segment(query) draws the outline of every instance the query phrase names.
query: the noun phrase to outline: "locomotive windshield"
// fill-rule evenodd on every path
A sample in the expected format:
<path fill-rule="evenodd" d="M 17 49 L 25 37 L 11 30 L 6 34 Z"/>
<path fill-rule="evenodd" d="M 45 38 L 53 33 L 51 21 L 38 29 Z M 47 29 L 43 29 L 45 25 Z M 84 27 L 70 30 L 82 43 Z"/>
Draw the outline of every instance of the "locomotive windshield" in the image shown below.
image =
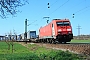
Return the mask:
<path fill-rule="evenodd" d="M 57 26 L 70 26 L 70 22 L 65 21 L 63 22 L 56 22 Z"/>

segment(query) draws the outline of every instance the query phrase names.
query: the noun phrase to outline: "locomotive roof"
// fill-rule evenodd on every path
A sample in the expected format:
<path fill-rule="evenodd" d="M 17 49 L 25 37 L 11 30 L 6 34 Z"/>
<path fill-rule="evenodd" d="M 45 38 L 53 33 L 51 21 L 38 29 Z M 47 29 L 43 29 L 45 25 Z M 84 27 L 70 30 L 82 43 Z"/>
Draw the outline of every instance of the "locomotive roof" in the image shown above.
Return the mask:
<path fill-rule="evenodd" d="M 68 19 L 52 19 L 55 20 L 70 20 Z"/>
<path fill-rule="evenodd" d="M 39 27 L 42 28 L 50 24 L 51 24 L 52 21 L 57 21 L 55 22 L 62 21 L 69 21 L 69 19 L 53 19 L 51 22 L 44 26 Z"/>

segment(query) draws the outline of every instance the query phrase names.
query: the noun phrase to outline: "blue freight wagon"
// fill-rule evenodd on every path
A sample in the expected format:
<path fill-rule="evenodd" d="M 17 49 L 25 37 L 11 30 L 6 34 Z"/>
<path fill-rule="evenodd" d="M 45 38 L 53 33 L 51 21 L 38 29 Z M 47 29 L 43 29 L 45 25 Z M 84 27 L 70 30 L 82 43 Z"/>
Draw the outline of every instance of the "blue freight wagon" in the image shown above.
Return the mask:
<path fill-rule="evenodd" d="M 29 40 L 36 39 L 37 35 L 36 36 L 36 31 L 28 31 L 27 34 L 27 40 Z"/>

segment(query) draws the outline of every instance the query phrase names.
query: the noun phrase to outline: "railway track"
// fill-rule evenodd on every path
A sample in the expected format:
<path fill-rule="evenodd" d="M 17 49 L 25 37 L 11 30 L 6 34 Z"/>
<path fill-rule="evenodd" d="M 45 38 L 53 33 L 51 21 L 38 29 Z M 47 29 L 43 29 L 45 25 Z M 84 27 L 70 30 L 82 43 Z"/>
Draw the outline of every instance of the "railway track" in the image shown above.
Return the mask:
<path fill-rule="evenodd" d="M 76 54 L 80 56 L 80 57 L 85 59 L 86 60 L 90 60 L 90 43 L 75 43 L 61 44 L 57 44 L 43 43 L 37 43 L 27 42 L 27 44 L 35 44 L 39 46 L 44 47 L 51 49 L 60 50 L 67 51 L 67 50 Z M 22 44 L 25 42 L 20 42 Z M 28 46 L 28 48 L 29 48 L 29 47 Z"/>
<path fill-rule="evenodd" d="M 45 46 L 43 47 L 50 48 L 60 50 L 67 51 L 67 50 L 74 53 L 88 55 L 86 56 L 90 56 L 90 43 L 74 43 L 62 44 L 54 44 L 42 43 L 34 43 L 40 46 Z"/>
<path fill-rule="evenodd" d="M 90 43 L 72 43 L 60 44 L 57 43 L 57 44 L 44 43 L 34 43 L 40 46 L 45 46 L 43 47 L 50 48 L 60 50 L 67 51 L 67 50 L 74 53 L 80 54 L 89 55 L 90 57 Z M 27 41 L 17 41 L 20 42 L 25 42 Z M 29 43 L 33 43 L 28 41 L 26 42 Z"/>

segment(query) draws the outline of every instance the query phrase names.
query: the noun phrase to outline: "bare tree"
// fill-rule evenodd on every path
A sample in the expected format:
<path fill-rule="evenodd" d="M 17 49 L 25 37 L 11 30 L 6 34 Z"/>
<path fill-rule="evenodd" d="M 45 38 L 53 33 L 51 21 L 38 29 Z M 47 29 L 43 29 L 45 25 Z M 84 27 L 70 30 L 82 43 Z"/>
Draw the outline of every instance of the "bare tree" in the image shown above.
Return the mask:
<path fill-rule="evenodd" d="M 18 11 L 18 9 L 17 8 L 22 6 L 26 4 L 27 2 L 28 4 L 27 0 L 0 0 L 0 17 L 5 18 L 6 18 L 7 15 L 15 15 Z"/>
<path fill-rule="evenodd" d="M 15 40 L 16 36 L 16 33 L 14 29 L 13 30 L 14 36 L 13 36 L 11 41 L 12 49 L 12 54 L 14 51 L 14 42 L 16 39 Z"/>
<path fill-rule="evenodd" d="M 8 46 L 8 50 L 10 50 L 10 44 L 9 40 L 6 39 L 6 35 L 7 36 L 5 32 L 5 42 L 6 42 Z M 9 34 L 8 33 L 8 35 L 9 35 Z"/>
<path fill-rule="evenodd" d="M 12 54 L 14 50 L 14 40 L 15 36 L 13 35 L 12 34 L 11 30 L 9 34 L 8 32 L 8 35 L 9 39 L 7 41 L 6 37 L 7 35 L 5 33 L 5 42 L 6 42 L 8 46 L 8 50 L 10 50 L 10 44 L 12 47 Z M 13 31 L 15 35 L 15 31 L 13 29 Z"/>

